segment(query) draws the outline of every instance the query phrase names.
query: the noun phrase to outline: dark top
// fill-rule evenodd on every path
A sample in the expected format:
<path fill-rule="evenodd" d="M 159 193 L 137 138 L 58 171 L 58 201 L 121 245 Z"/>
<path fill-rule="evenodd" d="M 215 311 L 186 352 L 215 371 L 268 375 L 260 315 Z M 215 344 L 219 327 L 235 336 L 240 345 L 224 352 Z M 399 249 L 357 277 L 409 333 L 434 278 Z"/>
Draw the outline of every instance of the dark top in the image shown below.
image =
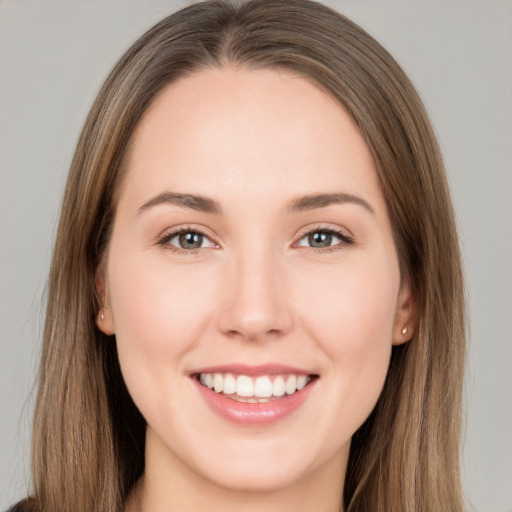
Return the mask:
<path fill-rule="evenodd" d="M 12 506 L 7 512 L 24 512 L 28 509 L 24 506 L 23 502 L 19 502 L 19 503 Z"/>

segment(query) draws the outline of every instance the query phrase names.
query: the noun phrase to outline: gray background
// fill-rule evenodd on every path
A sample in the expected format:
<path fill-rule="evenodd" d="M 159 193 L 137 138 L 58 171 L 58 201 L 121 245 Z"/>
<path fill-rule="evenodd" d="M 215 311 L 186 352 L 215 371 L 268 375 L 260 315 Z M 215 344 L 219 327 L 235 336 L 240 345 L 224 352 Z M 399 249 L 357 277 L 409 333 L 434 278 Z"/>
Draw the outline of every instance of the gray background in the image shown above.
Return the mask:
<path fill-rule="evenodd" d="M 459 220 L 468 281 L 471 332 L 466 391 L 467 424 L 464 451 L 464 476 L 469 508 L 482 512 L 512 512 L 512 58 L 512 1 L 498 0 L 428 2 L 417 0 L 385 1 L 328 1 L 361 25 L 389 49 L 406 70 L 424 98 L 442 144 Z M 135 38 L 170 11 L 188 3 L 183 1 L 50 1 L 0 0 L 0 510 L 25 494 L 28 484 L 29 429 L 34 398 L 30 395 L 38 357 L 43 318 L 43 295 L 62 188 L 81 124 L 99 86 L 114 62 Z"/>

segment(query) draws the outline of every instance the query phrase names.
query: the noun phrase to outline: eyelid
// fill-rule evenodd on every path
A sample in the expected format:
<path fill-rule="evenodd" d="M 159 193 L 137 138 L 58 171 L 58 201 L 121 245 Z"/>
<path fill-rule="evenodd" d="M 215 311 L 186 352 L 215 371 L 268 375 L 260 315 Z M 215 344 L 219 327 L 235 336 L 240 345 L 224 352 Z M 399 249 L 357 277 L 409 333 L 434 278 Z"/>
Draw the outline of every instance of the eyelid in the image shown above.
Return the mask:
<path fill-rule="evenodd" d="M 202 227 L 194 225 L 182 225 L 165 229 L 157 238 L 155 244 L 173 252 L 190 255 L 196 254 L 201 249 L 205 249 L 204 247 L 193 249 L 185 249 L 169 244 L 168 242 L 177 236 L 183 233 L 190 233 L 190 232 L 199 234 L 206 238 L 211 242 L 212 246 L 207 248 L 218 248 L 219 244 L 215 239 L 215 237 Z"/>
<path fill-rule="evenodd" d="M 318 225 L 308 226 L 302 229 L 297 235 L 296 240 L 293 245 L 295 247 L 301 247 L 307 249 L 311 249 L 317 252 L 327 252 L 342 248 L 348 245 L 355 245 L 355 240 L 353 234 L 348 229 L 337 226 L 322 224 Z M 339 238 L 342 242 L 325 248 L 318 248 L 298 245 L 303 238 L 315 232 L 324 232 L 329 233 Z"/>
<path fill-rule="evenodd" d="M 196 254 L 200 249 L 211 248 L 220 248 L 220 244 L 217 242 L 216 237 L 209 232 L 211 230 L 192 224 L 181 225 L 166 229 L 158 236 L 155 242 L 158 245 L 173 252 L 191 255 Z M 310 249 L 316 252 L 327 252 L 343 248 L 349 245 L 354 245 L 355 241 L 353 235 L 348 229 L 336 226 L 324 224 L 303 227 L 296 236 L 292 247 L 300 247 L 306 249 Z M 167 243 L 180 234 L 190 232 L 197 233 L 208 239 L 213 246 L 207 247 L 202 247 L 195 249 L 184 249 Z M 310 247 L 297 245 L 303 238 L 315 232 L 325 232 L 334 235 L 342 241 L 334 245 L 323 248 Z"/>

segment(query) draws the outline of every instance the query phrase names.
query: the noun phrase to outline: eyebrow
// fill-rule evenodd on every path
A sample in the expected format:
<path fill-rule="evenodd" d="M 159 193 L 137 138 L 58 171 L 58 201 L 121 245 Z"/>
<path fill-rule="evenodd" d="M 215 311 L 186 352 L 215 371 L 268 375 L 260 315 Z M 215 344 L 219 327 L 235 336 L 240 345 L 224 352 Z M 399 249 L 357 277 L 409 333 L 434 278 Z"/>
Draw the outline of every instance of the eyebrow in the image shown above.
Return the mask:
<path fill-rule="evenodd" d="M 143 212 L 152 207 L 163 204 L 169 204 L 191 209 L 196 211 L 218 215 L 222 215 L 222 208 L 218 202 L 210 198 L 198 195 L 168 192 L 164 192 L 154 197 L 142 205 L 138 210 L 138 214 Z M 293 200 L 288 207 L 288 213 L 296 213 L 329 206 L 333 204 L 340 204 L 351 203 L 361 206 L 374 215 L 374 210 L 368 202 L 357 196 L 351 194 L 339 192 L 341 193 L 326 193 L 312 194 L 298 197 Z"/>
<path fill-rule="evenodd" d="M 373 214 L 375 213 L 373 208 L 367 201 L 360 197 L 350 194 L 341 192 L 339 193 L 327 193 L 313 194 L 299 197 L 293 200 L 290 205 L 288 211 L 293 213 L 326 207 L 333 204 L 340 204 L 351 203 L 361 206 Z"/>
<path fill-rule="evenodd" d="M 165 192 L 156 196 L 145 203 L 138 209 L 138 214 L 143 212 L 152 207 L 163 204 L 169 204 L 191 209 L 199 212 L 208 213 L 219 215 L 222 213 L 222 209 L 219 203 L 212 199 L 199 195 Z"/>

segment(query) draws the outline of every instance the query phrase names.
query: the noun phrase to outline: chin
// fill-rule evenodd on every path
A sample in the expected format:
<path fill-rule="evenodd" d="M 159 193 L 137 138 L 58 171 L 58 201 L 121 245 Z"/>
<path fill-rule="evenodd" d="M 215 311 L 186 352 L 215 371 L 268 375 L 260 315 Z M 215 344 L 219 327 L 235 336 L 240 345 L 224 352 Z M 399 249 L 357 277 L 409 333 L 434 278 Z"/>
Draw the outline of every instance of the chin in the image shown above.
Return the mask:
<path fill-rule="evenodd" d="M 306 443 L 296 439 L 292 442 L 281 439 L 263 443 L 262 440 L 255 440 L 240 442 L 235 446 L 226 447 L 216 454 L 201 452 L 195 460 L 195 468 L 200 477 L 214 485 L 226 490 L 234 492 L 255 493 L 276 493 L 299 486 L 307 479 L 327 474 L 322 470 L 335 468 L 336 473 L 343 472 L 348 453 L 350 442 L 334 455 L 326 450 L 312 443 L 309 451 Z M 223 456 L 219 453 L 228 454 Z"/>
<path fill-rule="evenodd" d="M 307 473 L 302 469 L 296 467 L 292 468 L 289 464 L 280 464 L 274 460 L 271 464 L 257 465 L 246 464 L 242 466 L 228 463 L 222 466 L 222 471 L 204 472 L 202 476 L 212 484 L 225 490 L 234 492 L 247 493 L 276 493 L 291 488 L 300 483 Z"/>

